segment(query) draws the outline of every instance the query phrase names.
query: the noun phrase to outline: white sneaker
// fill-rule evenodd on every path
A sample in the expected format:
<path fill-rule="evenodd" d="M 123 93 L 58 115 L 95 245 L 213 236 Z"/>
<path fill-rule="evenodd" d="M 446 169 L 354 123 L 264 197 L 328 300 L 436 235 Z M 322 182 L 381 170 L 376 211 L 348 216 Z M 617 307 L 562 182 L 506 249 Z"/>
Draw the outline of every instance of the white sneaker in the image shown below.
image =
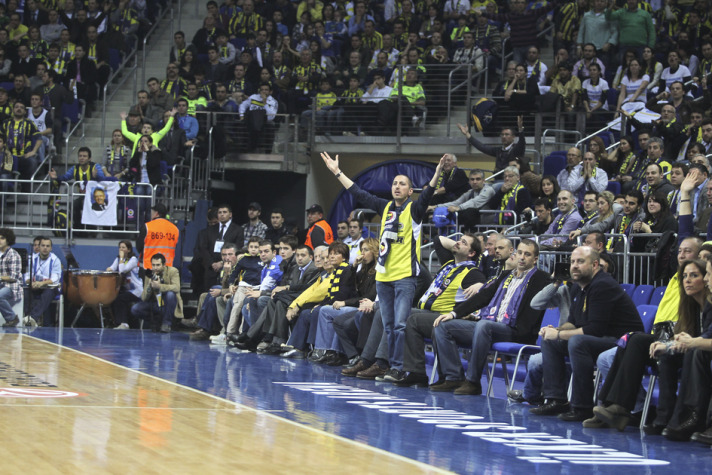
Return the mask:
<path fill-rule="evenodd" d="M 115 327 L 114 329 L 119 330 L 129 330 L 130 328 L 128 324 L 126 323 L 121 323 L 121 324 Z"/>
<path fill-rule="evenodd" d="M 223 333 L 218 335 L 214 335 L 210 337 L 210 342 L 211 344 L 220 345 L 226 345 L 227 343 L 227 339 L 226 334 Z"/>
<path fill-rule="evenodd" d="M 38 326 L 36 320 L 31 316 L 25 316 L 23 319 L 23 325 L 25 326 L 36 327 Z"/>

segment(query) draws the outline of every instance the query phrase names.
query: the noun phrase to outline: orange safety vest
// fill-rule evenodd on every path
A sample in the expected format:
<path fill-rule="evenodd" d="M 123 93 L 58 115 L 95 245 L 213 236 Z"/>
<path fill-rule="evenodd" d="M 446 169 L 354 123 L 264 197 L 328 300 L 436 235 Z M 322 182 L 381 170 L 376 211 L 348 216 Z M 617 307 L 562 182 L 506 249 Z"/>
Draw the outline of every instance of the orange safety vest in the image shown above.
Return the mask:
<path fill-rule="evenodd" d="M 327 221 L 322 219 L 314 224 L 308 231 L 305 242 L 305 246 L 306 245 L 314 250 L 314 246 L 311 239 L 311 234 L 315 227 L 320 227 L 324 232 L 325 237 L 325 241 L 327 245 L 331 244 L 333 241 L 333 233 L 331 228 Z"/>
<path fill-rule="evenodd" d="M 147 232 L 144 240 L 143 259 L 143 265 L 145 269 L 150 269 L 152 256 L 159 253 L 163 255 L 166 259 L 165 266 L 172 266 L 175 255 L 175 251 L 179 235 L 179 230 L 173 223 L 163 218 L 158 218 L 146 223 Z"/>

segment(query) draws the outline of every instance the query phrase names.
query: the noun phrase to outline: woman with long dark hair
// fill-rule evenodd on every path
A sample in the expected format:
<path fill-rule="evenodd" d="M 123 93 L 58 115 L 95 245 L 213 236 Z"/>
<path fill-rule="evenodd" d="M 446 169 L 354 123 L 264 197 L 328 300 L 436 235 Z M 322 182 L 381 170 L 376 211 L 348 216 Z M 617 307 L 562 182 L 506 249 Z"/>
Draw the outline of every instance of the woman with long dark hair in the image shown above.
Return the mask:
<path fill-rule="evenodd" d="M 659 397 L 655 422 L 646 428 L 647 434 L 660 434 L 669 421 L 675 407 L 678 376 L 678 370 L 683 366 L 684 356 L 675 350 L 676 340 L 681 336 L 700 335 L 712 319 L 712 306 L 708 303 L 709 291 L 706 282 L 707 271 L 711 270 L 709 262 L 698 260 L 684 260 L 680 267 L 679 290 L 679 303 L 676 321 L 672 320 L 656 323 L 653 333 L 640 333 L 624 336 L 625 341 L 621 344 L 598 397 L 604 405 L 594 408 L 595 418 L 622 431 L 630 419 L 640 385 L 647 365 L 657 363 L 659 374 Z"/>
<path fill-rule="evenodd" d="M 132 243 L 127 240 L 120 240 L 118 247 L 118 255 L 110 267 L 105 270 L 109 271 L 118 272 L 122 281 L 118 296 L 112 304 L 112 311 L 114 318 L 114 322 L 118 324 L 115 329 L 122 330 L 126 330 L 130 328 L 128 321 L 131 306 L 140 300 L 143 290 L 143 283 L 139 276 L 138 258 L 133 252 Z"/>
<path fill-rule="evenodd" d="M 608 160 L 616 163 L 617 169 L 614 174 L 609 174 L 610 180 L 622 182 L 629 181 L 633 178 L 630 175 L 631 171 L 635 168 L 637 157 L 635 153 L 635 149 L 634 142 L 631 136 L 626 135 L 620 138 L 619 146 L 610 153 L 608 157 Z"/>
<path fill-rule="evenodd" d="M 668 231 L 677 232 L 678 227 L 677 222 L 674 216 L 670 211 L 666 193 L 655 193 L 648 195 L 646 202 L 644 219 L 634 222 L 632 232 L 645 234 L 662 233 Z M 632 236 L 632 250 L 635 252 L 655 252 L 658 238 L 650 237 L 641 238 Z"/>

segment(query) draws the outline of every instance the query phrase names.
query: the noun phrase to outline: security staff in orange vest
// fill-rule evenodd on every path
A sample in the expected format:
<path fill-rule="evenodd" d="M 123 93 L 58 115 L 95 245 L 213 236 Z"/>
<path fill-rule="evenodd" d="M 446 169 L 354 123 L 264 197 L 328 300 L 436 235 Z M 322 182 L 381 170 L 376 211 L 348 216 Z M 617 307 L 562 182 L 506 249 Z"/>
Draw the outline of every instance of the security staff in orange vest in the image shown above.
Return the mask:
<path fill-rule="evenodd" d="M 160 253 L 165 257 L 167 266 L 172 266 L 175 255 L 175 251 L 179 237 L 179 229 L 172 223 L 166 219 L 167 211 L 166 207 L 161 203 L 156 203 L 151 208 L 151 221 L 147 222 L 141 230 L 136 245 L 137 250 L 143 253 L 143 265 L 144 269 L 151 269 L 151 257 L 155 254 Z"/>
<path fill-rule="evenodd" d="M 308 246 L 313 249 L 323 245 L 327 246 L 332 243 L 334 239 L 332 230 L 327 221 L 323 219 L 323 209 L 319 204 L 314 204 L 306 210 L 307 216 L 307 222 L 309 223 L 310 227 L 307 232 L 305 243 Z"/>

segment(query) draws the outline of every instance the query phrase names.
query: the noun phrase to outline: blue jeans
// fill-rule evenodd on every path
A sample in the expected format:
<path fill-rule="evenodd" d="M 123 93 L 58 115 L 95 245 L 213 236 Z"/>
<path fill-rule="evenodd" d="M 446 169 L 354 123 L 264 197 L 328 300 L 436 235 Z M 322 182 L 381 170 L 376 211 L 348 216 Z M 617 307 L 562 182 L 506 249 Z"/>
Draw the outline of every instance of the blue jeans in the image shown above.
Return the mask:
<path fill-rule="evenodd" d="M 287 343 L 297 349 L 304 351 L 308 350 L 308 344 L 311 343 L 313 344 L 315 340 L 314 336 L 318 322 L 318 318 L 319 312 L 322 307 L 316 307 L 314 308 L 300 311 L 295 325 Z"/>
<path fill-rule="evenodd" d="M 316 331 L 315 346 L 316 349 L 321 349 L 334 350 L 342 353 L 344 352 L 339 342 L 339 339 L 334 330 L 333 320 L 338 316 L 357 311 L 357 308 L 351 307 L 343 307 L 339 309 L 334 309 L 331 305 L 320 307 L 318 319 L 318 323 Z"/>
<path fill-rule="evenodd" d="M 569 355 L 573 376 L 571 404 L 574 408 L 583 409 L 592 408 L 594 395 L 593 378 L 594 364 L 599 354 L 615 346 L 617 341 L 616 337 L 598 337 L 587 335 L 576 335 L 567 340 L 542 340 L 542 353 L 544 365 L 543 394 L 546 399 L 566 400 L 568 383 L 565 361 L 565 356 Z"/>
<path fill-rule="evenodd" d="M 2 287 L 0 290 L 0 313 L 6 322 L 14 320 L 17 316 L 12 309 L 12 307 L 17 301 L 13 299 L 13 294 L 12 290 L 8 287 Z"/>
<path fill-rule="evenodd" d="M 530 357 L 527 363 L 527 371 L 522 394 L 525 399 L 529 401 L 534 401 L 540 399 L 542 392 L 543 368 L 543 361 L 542 354 L 538 353 Z"/>
<path fill-rule="evenodd" d="M 160 307 L 154 297 L 149 301 L 142 301 L 135 304 L 131 307 L 131 313 L 137 318 L 145 320 L 150 319 L 152 311 L 154 315 L 160 315 L 162 324 L 171 324 L 177 304 L 176 294 L 171 291 L 162 294 L 164 306 Z"/>
<path fill-rule="evenodd" d="M 406 322 L 409 315 L 415 291 L 416 283 L 416 277 L 409 277 L 397 281 L 389 282 L 376 282 L 377 295 L 379 299 L 381 316 L 388 344 L 389 364 L 392 369 L 402 370 L 403 365 L 403 354 Z"/>
<path fill-rule="evenodd" d="M 502 341 L 511 341 L 513 337 L 513 329 L 507 325 L 489 320 L 472 321 L 464 320 L 452 320 L 441 323 L 432 332 L 435 351 L 441 366 L 441 371 L 447 380 L 461 380 L 463 375 L 458 346 L 472 346 L 466 377 L 470 382 L 479 383 L 493 342 Z"/>

